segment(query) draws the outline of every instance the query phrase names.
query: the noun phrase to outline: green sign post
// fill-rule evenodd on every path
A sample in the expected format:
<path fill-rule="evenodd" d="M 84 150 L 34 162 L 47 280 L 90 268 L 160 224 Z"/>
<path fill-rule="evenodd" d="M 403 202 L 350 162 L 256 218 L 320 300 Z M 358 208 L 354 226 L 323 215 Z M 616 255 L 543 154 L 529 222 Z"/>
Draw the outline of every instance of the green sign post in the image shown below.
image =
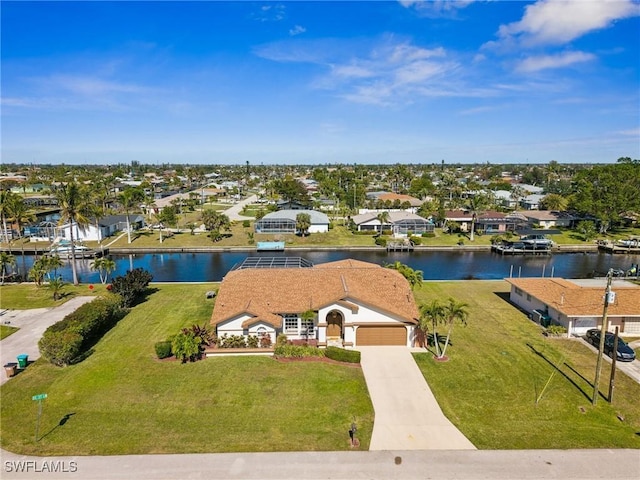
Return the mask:
<path fill-rule="evenodd" d="M 48 394 L 44 393 L 42 394 L 34 395 L 32 398 L 33 401 L 38 401 L 38 411 L 36 424 L 35 435 L 35 440 L 37 443 L 38 439 L 39 427 L 42 410 L 42 400 L 46 399 Z"/>

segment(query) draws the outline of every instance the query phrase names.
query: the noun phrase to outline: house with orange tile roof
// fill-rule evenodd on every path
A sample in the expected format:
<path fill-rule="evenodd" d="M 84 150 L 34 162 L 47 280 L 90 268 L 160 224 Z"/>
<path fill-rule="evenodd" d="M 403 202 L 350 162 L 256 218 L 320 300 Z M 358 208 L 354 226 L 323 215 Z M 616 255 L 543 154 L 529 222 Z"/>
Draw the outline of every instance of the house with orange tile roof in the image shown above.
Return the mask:
<path fill-rule="evenodd" d="M 310 341 L 320 346 L 404 345 L 413 347 L 419 314 L 409 283 L 398 271 L 367 262 L 352 260 L 343 260 L 308 267 L 286 268 L 242 268 L 230 271 L 222 281 L 210 322 L 218 337 L 237 335 L 262 337 L 269 336 L 273 344 L 278 334 L 284 333 L 288 339 Z M 312 320 L 302 313 L 313 312 Z"/>
<path fill-rule="evenodd" d="M 588 329 L 602 327 L 605 286 L 587 286 L 562 278 L 510 278 L 505 280 L 511 285 L 510 300 L 530 315 L 532 319 L 538 320 L 542 317 L 549 318 L 553 324 L 561 325 L 567 328 L 568 336 L 585 334 Z M 620 334 L 633 335 L 640 335 L 640 287 L 629 282 L 621 281 L 614 281 L 612 288 L 615 298 L 609 304 L 607 314 L 608 330 L 613 331 L 618 325 Z"/>

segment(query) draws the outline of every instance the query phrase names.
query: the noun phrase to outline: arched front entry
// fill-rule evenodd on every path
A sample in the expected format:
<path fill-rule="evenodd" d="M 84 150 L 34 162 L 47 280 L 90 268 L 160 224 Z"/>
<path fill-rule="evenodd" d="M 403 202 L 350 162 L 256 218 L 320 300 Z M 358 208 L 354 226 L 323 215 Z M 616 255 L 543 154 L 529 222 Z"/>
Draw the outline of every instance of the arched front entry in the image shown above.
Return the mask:
<path fill-rule="evenodd" d="M 335 309 L 327 314 L 326 322 L 327 324 L 327 337 L 338 337 L 342 338 L 343 332 L 343 314 Z"/>

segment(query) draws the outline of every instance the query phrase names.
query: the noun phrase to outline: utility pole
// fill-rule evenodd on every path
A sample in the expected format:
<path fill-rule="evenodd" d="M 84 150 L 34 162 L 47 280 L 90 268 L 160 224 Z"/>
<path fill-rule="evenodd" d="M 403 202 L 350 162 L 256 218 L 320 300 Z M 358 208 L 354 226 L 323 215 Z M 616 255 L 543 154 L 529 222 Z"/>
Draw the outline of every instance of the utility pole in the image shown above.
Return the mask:
<path fill-rule="evenodd" d="M 600 340 L 597 361 L 594 384 L 594 390 L 592 400 L 592 405 L 596 405 L 599 392 L 599 384 L 605 341 L 607 329 L 607 313 L 611 295 L 611 287 L 613 272 L 610 268 L 607 274 L 607 284 L 604 299 L 604 303 L 600 336 Z"/>
<path fill-rule="evenodd" d="M 615 328 L 615 333 L 613 349 L 614 354 L 612 358 L 611 372 L 610 376 L 609 389 L 608 402 L 612 404 L 614 390 L 615 386 L 615 376 L 616 370 L 617 354 L 619 335 L 619 328 L 617 325 Z"/>

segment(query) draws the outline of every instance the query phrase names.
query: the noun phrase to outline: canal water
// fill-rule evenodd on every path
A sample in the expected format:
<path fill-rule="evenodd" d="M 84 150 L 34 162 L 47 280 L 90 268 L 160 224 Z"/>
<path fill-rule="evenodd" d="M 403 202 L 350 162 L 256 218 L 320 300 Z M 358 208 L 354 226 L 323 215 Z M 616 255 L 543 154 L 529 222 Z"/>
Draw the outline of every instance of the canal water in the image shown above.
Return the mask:
<path fill-rule="evenodd" d="M 423 272 L 424 280 L 499 279 L 511 276 L 541 277 L 587 278 L 604 275 L 610 268 L 626 270 L 640 261 L 640 255 L 614 255 L 602 253 L 560 253 L 542 256 L 504 256 L 491 252 L 454 252 L 432 251 L 397 252 L 375 251 L 316 251 L 298 252 L 222 252 L 200 253 L 151 253 L 110 256 L 116 263 L 116 270 L 110 277 L 125 274 L 130 268 L 143 268 L 153 273 L 153 282 L 199 282 L 220 281 L 226 273 L 249 256 L 276 257 L 287 256 L 291 257 L 300 256 L 316 264 L 351 258 L 382 265 L 398 261 Z M 99 283 L 99 274 L 90 268 L 92 260 L 77 260 L 78 274 L 82 283 Z M 66 281 L 72 281 L 71 266 L 65 261 L 65 267 L 56 272 Z M 24 263 L 27 269 L 33 264 L 33 257 L 26 256 Z M 23 260 L 16 254 L 17 267 L 22 267 Z"/>

